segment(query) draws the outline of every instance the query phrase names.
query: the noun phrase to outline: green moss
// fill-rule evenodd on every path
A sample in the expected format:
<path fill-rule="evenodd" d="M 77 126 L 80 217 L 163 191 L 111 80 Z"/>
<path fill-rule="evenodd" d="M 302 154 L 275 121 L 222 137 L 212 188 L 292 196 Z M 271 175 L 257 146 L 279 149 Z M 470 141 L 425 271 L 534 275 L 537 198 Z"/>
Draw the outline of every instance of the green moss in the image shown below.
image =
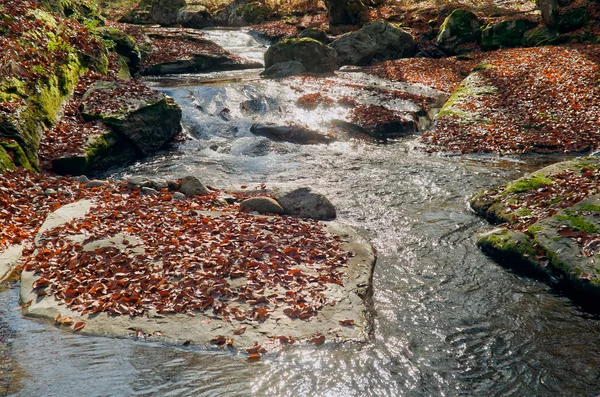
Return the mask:
<path fill-rule="evenodd" d="M 10 156 L 2 146 L 0 144 L 0 173 L 8 170 L 12 170 L 16 168 L 16 167 L 12 160 Z"/>
<path fill-rule="evenodd" d="M 524 208 L 519 209 L 516 213 L 517 216 L 522 217 L 526 216 L 530 216 L 532 213 L 530 209 L 524 207 Z"/>
<path fill-rule="evenodd" d="M 537 254 L 536 250 L 529 239 L 525 237 L 521 238 L 516 238 L 517 235 L 507 230 L 503 230 L 488 234 L 479 237 L 477 243 L 480 247 L 494 250 L 499 255 L 508 258 L 513 258 L 516 256 L 527 260 L 531 260 L 535 258 Z"/>
<path fill-rule="evenodd" d="M 482 49 L 486 50 L 490 50 L 507 47 L 515 47 L 520 46 L 524 37 L 526 31 L 537 25 L 535 23 L 525 19 L 518 19 L 516 20 L 507 20 L 494 24 L 490 24 L 484 28 L 482 32 L 481 45 Z"/>
<path fill-rule="evenodd" d="M 542 228 L 541 226 L 533 225 L 526 230 L 532 235 L 534 235 L 542 230 Z"/>
<path fill-rule="evenodd" d="M 12 161 L 16 167 L 17 166 L 23 167 L 31 171 L 34 171 L 34 169 L 31 165 L 25 153 L 18 143 L 14 141 L 11 142 L 7 141 L 1 141 L 0 145 L 5 152 L 12 158 Z"/>
<path fill-rule="evenodd" d="M 548 27 L 543 26 L 541 27 L 537 27 L 526 32 L 525 33 L 522 42 L 523 46 L 528 47 L 535 47 L 537 46 L 554 44 L 557 38 L 558 33 L 548 28 Z"/>
<path fill-rule="evenodd" d="M 594 212 L 600 212 L 600 205 L 590 204 L 582 204 L 579 208 L 579 210 L 583 211 Z"/>
<path fill-rule="evenodd" d="M 548 178 L 544 177 L 540 175 L 536 175 L 532 177 L 516 181 L 508 186 L 505 192 L 506 194 L 511 193 L 520 193 L 536 189 L 542 186 L 551 184 L 552 180 Z"/>
<path fill-rule="evenodd" d="M 571 226 L 574 230 L 579 231 L 586 233 L 597 233 L 598 229 L 596 225 L 586 221 L 583 217 L 576 215 L 571 215 L 566 213 L 565 215 L 557 215 L 556 219 L 562 222 L 569 222 Z"/>

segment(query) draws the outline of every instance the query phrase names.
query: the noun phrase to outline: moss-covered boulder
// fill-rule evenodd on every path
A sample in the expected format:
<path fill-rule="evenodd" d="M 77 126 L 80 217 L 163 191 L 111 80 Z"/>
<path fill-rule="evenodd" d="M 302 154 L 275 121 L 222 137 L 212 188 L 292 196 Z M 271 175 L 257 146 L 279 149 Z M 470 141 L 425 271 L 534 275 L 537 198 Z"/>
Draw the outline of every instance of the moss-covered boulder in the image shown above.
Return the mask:
<path fill-rule="evenodd" d="M 331 43 L 331 47 L 335 49 L 338 55 L 338 63 L 341 65 L 365 65 L 375 61 L 382 61 L 410 57 L 414 55 L 416 51 L 416 43 L 413 37 L 408 33 L 395 27 L 388 23 L 380 21 L 376 21 L 366 25 L 358 31 L 345 34 Z"/>
<path fill-rule="evenodd" d="M 456 54 L 464 52 L 464 44 L 479 43 L 481 35 L 481 27 L 476 15 L 470 11 L 462 9 L 455 9 L 444 21 L 437 37 L 437 44 L 446 54 Z"/>
<path fill-rule="evenodd" d="M 540 26 L 533 29 L 529 30 L 525 33 L 522 41 L 522 45 L 526 47 L 533 47 L 546 45 L 559 44 L 561 40 L 558 32 L 545 26 Z"/>
<path fill-rule="evenodd" d="M 324 44 L 326 44 L 330 42 L 329 38 L 327 34 L 324 30 L 318 29 L 305 29 L 297 36 L 300 38 L 310 38 L 318 41 Z"/>
<path fill-rule="evenodd" d="M 157 91 L 138 85 L 134 85 L 116 81 L 99 81 L 92 86 L 83 97 L 83 117 L 88 120 L 99 120 L 133 145 L 140 154 L 145 155 L 150 154 L 161 148 L 174 137 L 181 132 L 181 109 L 172 99 Z"/>
<path fill-rule="evenodd" d="M 127 64 L 132 74 L 136 74 L 140 72 L 141 66 L 141 55 L 140 50 L 134 38 L 121 30 L 116 28 L 108 27 L 100 27 L 96 32 L 105 40 L 109 41 L 114 50 L 115 51 L 126 59 Z"/>
<path fill-rule="evenodd" d="M 202 29 L 211 26 L 215 24 L 213 16 L 207 8 L 201 5 L 189 5 L 180 10 L 177 19 L 177 23 L 182 26 L 188 28 L 198 29 Z"/>
<path fill-rule="evenodd" d="M 251 2 L 237 9 L 236 12 L 244 21 L 246 24 L 251 25 L 259 24 L 268 20 L 273 11 L 269 5 L 263 2 L 255 1 L 256 2 Z"/>
<path fill-rule="evenodd" d="M 536 23 L 526 19 L 515 19 L 511 20 L 507 20 L 494 24 L 490 24 L 483 29 L 481 40 L 481 47 L 485 50 L 492 50 L 502 48 L 519 47 L 522 42 L 526 31 L 536 26 Z"/>
<path fill-rule="evenodd" d="M 297 61 L 303 64 L 308 72 L 319 73 L 330 73 L 337 69 L 337 54 L 334 48 L 326 46 L 315 40 L 308 38 L 302 38 L 300 39 L 292 38 L 290 39 L 285 39 L 270 47 L 265 54 L 265 68 L 268 68 L 277 63 L 291 61 Z"/>

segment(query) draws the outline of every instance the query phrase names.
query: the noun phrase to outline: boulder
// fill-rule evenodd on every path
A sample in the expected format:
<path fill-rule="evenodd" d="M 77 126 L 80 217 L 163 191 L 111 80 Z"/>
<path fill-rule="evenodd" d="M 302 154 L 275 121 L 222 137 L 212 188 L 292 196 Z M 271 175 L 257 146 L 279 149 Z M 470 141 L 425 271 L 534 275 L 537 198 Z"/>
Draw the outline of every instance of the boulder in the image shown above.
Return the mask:
<path fill-rule="evenodd" d="M 445 53 L 454 55 L 462 52 L 461 45 L 479 42 L 481 34 L 481 27 L 476 15 L 468 10 L 456 9 L 444 20 L 437 38 L 437 44 Z"/>
<path fill-rule="evenodd" d="M 83 106 L 82 115 L 87 121 L 100 120 L 119 136 L 124 138 L 142 155 L 150 154 L 161 148 L 181 132 L 181 125 L 182 109 L 172 99 L 157 91 L 147 88 L 143 92 L 132 95 L 126 95 L 132 89 L 139 89 L 139 85 L 130 85 L 124 82 L 116 81 L 98 81 L 88 89 L 82 100 Z"/>
<path fill-rule="evenodd" d="M 187 5 L 186 0 L 154 0 L 151 7 L 150 12 L 150 17 L 152 21 L 161 25 L 167 26 L 176 24 L 178 20 L 179 11 Z"/>
<path fill-rule="evenodd" d="M 330 25 L 352 25 L 361 24 L 368 20 L 368 7 L 360 0 L 325 0 L 325 4 L 327 9 L 328 18 Z"/>
<path fill-rule="evenodd" d="M 216 25 L 231 27 L 236 27 L 259 24 L 265 21 L 269 18 L 273 11 L 270 6 L 260 1 L 247 2 L 249 0 L 235 0 L 226 7 L 218 11 L 214 16 L 214 20 Z"/>
<path fill-rule="evenodd" d="M 232 55 L 228 53 L 198 53 L 185 58 L 171 62 L 166 62 L 153 65 L 146 68 L 142 71 L 142 75 L 157 75 L 174 74 L 197 73 L 205 73 L 221 71 L 253 69 L 264 66 L 258 62 L 252 62 Z"/>
<path fill-rule="evenodd" d="M 582 7 L 578 7 L 570 8 L 566 9 L 559 14 L 557 28 L 561 33 L 565 33 L 577 30 L 584 26 L 588 22 L 588 17 L 587 6 Z"/>
<path fill-rule="evenodd" d="M 306 218 L 321 220 L 330 220 L 336 218 L 336 209 L 324 195 L 314 192 L 308 187 L 301 187 L 293 190 L 284 192 L 275 190 L 275 198 L 284 210 L 286 215 L 291 215 Z"/>
<path fill-rule="evenodd" d="M 277 63 L 291 61 L 297 61 L 303 64 L 308 72 L 317 73 L 330 73 L 337 69 L 337 54 L 335 50 L 313 39 L 307 38 L 292 38 L 285 39 L 270 47 L 265 54 L 265 68 L 269 68 Z"/>
<path fill-rule="evenodd" d="M 278 214 L 280 215 L 284 213 L 283 209 L 277 201 L 269 197 L 253 197 L 240 202 L 240 210 L 251 212 L 255 211 L 261 214 Z"/>
<path fill-rule="evenodd" d="M 547 26 L 551 28 L 557 28 L 558 24 L 558 4 L 557 0 L 536 0 L 538 8 L 540 9 L 543 23 Z"/>
<path fill-rule="evenodd" d="M 136 74 L 140 72 L 141 64 L 141 57 L 140 50 L 134 38 L 121 30 L 110 27 L 101 27 L 97 31 L 103 39 L 113 41 L 115 51 L 120 55 L 126 58 L 128 67 L 129 67 L 131 74 Z"/>
<path fill-rule="evenodd" d="M 324 44 L 326 44 L 330 41 L 328 36 L 326 32 L 324 30 L 316 29 L 305 29 L 300 33 L 298 37 L 301 38 L 310 38 L 318 41 Z"/>
<path fill-rule="evenodd" d="M 200 5 L 188 5 L 188 6 L 180 10 L 177 16 L 177 24 L 178 24 L 186 28 L 200 29 L 214 25 L 214 19 L 211 13 L 204 6 Z"/>
<path fill-rule="evenodd" d="M 202 183 L 199 179 L 193 176 L 185 176 L 181 181 L 180 187 L 180 191 L 185 194 L 192 195 L 197 195 L 201 196 L 210 194 L 210 192 Z"/>
<path fill-rule="evenodd" d="M 322 134 L 316 131 L 300 126 L 295 125 L 287 126 L 281 126 L 270 123 L 264 124 L 253 124 L 250 129 L 253 134 L 265 137 L 275 141 L 282 141 L 300 144 L 312 144 L 329 143 L 334 140 L 330 137 Z"/>
<path fill-rule="evenodd" d="M 365 65 L 374 61 L 382 61 L 410 57 L 414 55 L 416 51 L 416 43 L 413 37 L 408 33 L 394 27 L 386 22 L 377 21 L 368 24 L 356 32 L 347 33 L 331 43 L 331 47 L 335 49 L 338 54 L 338 59 L 339 65 Z"/>
<path fill-rule="evenodd" d="M 526 32 L 524 36 L 522 41 L 522 45 L 526 47 L 534 47 L 538 46 L 558 44 L 563 39 L 559 37 L 558 32 L 549 28 L 546 26 L 540 26 Z"/>
<path fill-rule="evenodd" d="M 285 62 L 280 62 L 273 65 L 259 74 L 265 78 L 276 79 L 294 76 L 300 74 L 305 73 L 306 69 L 302 63 L 297 61 L 289 61 Z"/>
<path fill-rule="evenodd" d="M 507 20 L 494 24 L 490 24 L 483 29 L 481 40 L 481 47 L 485 50 L 492 50 L 502 48 L 520 46 L 523 40 L 526 31 L 536 26 L 536 23 L 525 19 L 515 19 L 511 20 Z"/>

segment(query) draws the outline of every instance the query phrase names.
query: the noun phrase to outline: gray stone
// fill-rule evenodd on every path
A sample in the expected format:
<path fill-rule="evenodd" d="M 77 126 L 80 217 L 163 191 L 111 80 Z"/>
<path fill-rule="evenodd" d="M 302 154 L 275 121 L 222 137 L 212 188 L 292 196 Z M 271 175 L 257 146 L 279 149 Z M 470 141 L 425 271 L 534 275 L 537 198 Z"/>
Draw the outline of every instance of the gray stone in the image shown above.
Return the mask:
<path fill-rule="evenodd" d="M 36 246 L 39 246 L 41 241 L 43 240 L 43 234 L 47 231 L 63 225 L 75 219 L 80 218 L 86 215 L 92 207 L 94 203 L 93 201 L 85 199 L 80 201 L 68 204 L 59 208 L 55 211 L 47 215 L 46 219 L 36 234 L 34 241 Z"/>
<path fill-rule="evenodd" d="M 173 194 L 173 198 L 177 200 L 185 200 L 186 197 L 185 194 L 184 194 L 180 192 L 174 192 Z"/>
<path fill-rule="evenodd" d="M 281 62 L 296 61 L 302 63 L 308 72 L 317 73 L 330 73 L 337 69 L 337 53 L 333 48 L 326 46 L 315 40 L 308 38 L 302 38 L 300 39 L 292 38 L 282 40 L 276 44 L 269 47 L 264 56 L 265 62 L 265 68 L 269 68 L 274 65 Z"/>
<path fill-rule="evenodd" d="M 402 30 L 396 28 L 386 22 L 376 21 L 368 24 L 356 32 L 347 33 L 331 43 L 330 46 L 335 49 L 338 54 L 338 59 L 339 65 L 365 65 L 374 61 L 382 61 L 410 57 L 416 53 L 416 42 L 410 34 Z"/>
<path fill-rule="evenodd" d="M 149 179 L 144 177 L 139 176 L 135 176 L 128 179 L 127 180 L 127 185 L 131 187 L 149 186 Z"/>
<path fill-rule="evenodd" d="M 157 190 L 166 189 L 169 187 L 167 182 L 163 180 L 155 179 L 150 181 L 151 185 L 150 187 L 151 187 Z"/>
<path fill-rule="evenodd" d="M 330 220 L 336 218 L 336 209 L 328 199 L 322 194 L 314 192 L 308 187 L 302 187 L 289 191 L 285 192 L 274 190 L 276 200 L 284 210 L 286 215 L 291 215 L 303 218 L 308 218 L 320 220 Z"/>
<path fill-rule="evenodd" d="M 481 36 L 481 27 L 476 15 L 470 11 L 462 9 L 456 9 L 444 20 L 437 38 L 437 45 L 447 54 L 457 54 L 463 52 L 460 47 L 465 44 L 478 43 Z"/>
<path fill-rule="evenodd" d="M 210 192 L 196 177 L 192 176 L 185 176 L 181 182 L 180 191 L 185 194 L 192 195 L 197 195 L 201 196 L 210 194 Z"/>
<path fill-rule="evenodd" d="M 77 176 L 71 177 L 72 180 L 81 183 L 85 183 L 90 181 L 88 177 L 84 175 L 81 175 Z"/>
<path fill-rule="evenodd" d="M 159 192 L 156 190 L 152 188 L 148 187 L 141 187 L 141 190 L 142 194 L 147 195 L 158 195 Z"/>
<path fill-rule="evenodd" d="M 56 190 L 49 188 L 44 191 L 44 193 L 46 196 L 50 196 L 56 194 L 57 192 Z"/>
<path fill-rule="evenodd" d="M 240 202 L 240 209 L 244 211 L 250 212 L 255 211 L 261 214 L 278 214 L 280 215 L 284 213 L 283 209 L 277 201 L 269 197 L 253 197 Z"/>
<path fill-rule="evenodd" d="M 286 62 L 280 62 L 273 65 L 261 72 L 260 76 L 267 78 L 276 79 L 289 77 L 304 73 L 306 72 L 306 69 L 302 63 L 297 61 L 288 61 Z"/>
<path fill-rule="evenodd" d="M 1 283 L 10 277 L 15 266 L 19 260 L 22 256 L 23 250 L 25 248 L 25 244 L 21 244 L 8 246 L 4 251 L 0 252 L 0 283 Z"/>
<path fill-rule="evenodd" d="M 83 188 L 89 189 L 99 187 L 105 186 L 109 184 L 109 182 L 105 180 L 91 180 L 83 185 Z"/>
<path fill-rule="evenodd" d="M 204 6 L 200 5 L 188 5 L 187 7 L 180 9 L 177 18 L 177 23 L 186 28 L 201 29 L 214 25 L 214 19 L 210 12 Z"/>

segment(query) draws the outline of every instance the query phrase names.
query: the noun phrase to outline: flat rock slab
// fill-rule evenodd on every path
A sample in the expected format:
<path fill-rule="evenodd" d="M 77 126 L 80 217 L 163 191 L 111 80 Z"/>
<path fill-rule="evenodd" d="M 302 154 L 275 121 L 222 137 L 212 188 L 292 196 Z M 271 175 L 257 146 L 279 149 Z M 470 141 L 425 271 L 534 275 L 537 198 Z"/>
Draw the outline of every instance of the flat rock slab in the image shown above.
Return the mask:
<path fill-rule="evenodd" d="M 7 247 L 4 251 L 0 253 L 0 283 L 4 281 L 10 277 L 14 268 L 14 267 L 21 257 L 24 247 L 25 249 L 24 243 L 19 245 L 14 245 Z"/>
<path fill-rule="evenodd" d="M 162 315 L 148 310 L 142 316 L 132 317 L 123 315 L 111 316 L 104 312 L 84 315 L 68 308 L 53 296 L 38 296 L 33 290 L 33 285 L 38 278 L 33 272 L 23 271 L 21 278 L 21 299 L 24 315 L 42 319 L 53 323 L 58 315 L 72 318 L 73 323 L 57 325 L 64 329 L 74 331 L 74 324 L 81 322 L 86 325 L 76 332 L 84 334 L 118 337 L 160 335 L 160 340 L 169 343 L 189 343 L 208 346 L 217 336 L 234 340 L 233 348 L 248 348 L 256 341 L 262 344 L 280 336 L 302 340 L 308 339 L 320 332 L 328 341 L 365 340 L 371 329 L 368 305 L 372 290 L 372 274 L 376 258 L 375 251 L 366 239 L 351 229 L 338 223 L 332 222 L 323 224 L 328 232 L 341 238 L 340 246 L 345 251 L 353 254 L 346 267 L 341 268 L 343 285 L 327 283 L 326 296 L 336 302 L 335 306 L 327 305 L 309 320 L 293 319 L 283 313 L 283 307 L 277 307 L 265 321 L 247 319 L 226 321 L 212 315 L 212 312 L 200 312 L 194 316 L 183 314 Z M 143 243 L 134 236 L 123 234 L 102 240 L 89 242 L 84 246 L 84 250 L 90 250 L 109 245 L 132 255 L 140 255 L 143 251 Z M 220 217 L 220 212 L 207 212 L 202 215 Z M 235 336 L 234 331 L 244 328 L 245 332 Z M 131 250 L 133 240 L 136 250 Z M 128 244 L 122 243 L 125 238 Z"/>

